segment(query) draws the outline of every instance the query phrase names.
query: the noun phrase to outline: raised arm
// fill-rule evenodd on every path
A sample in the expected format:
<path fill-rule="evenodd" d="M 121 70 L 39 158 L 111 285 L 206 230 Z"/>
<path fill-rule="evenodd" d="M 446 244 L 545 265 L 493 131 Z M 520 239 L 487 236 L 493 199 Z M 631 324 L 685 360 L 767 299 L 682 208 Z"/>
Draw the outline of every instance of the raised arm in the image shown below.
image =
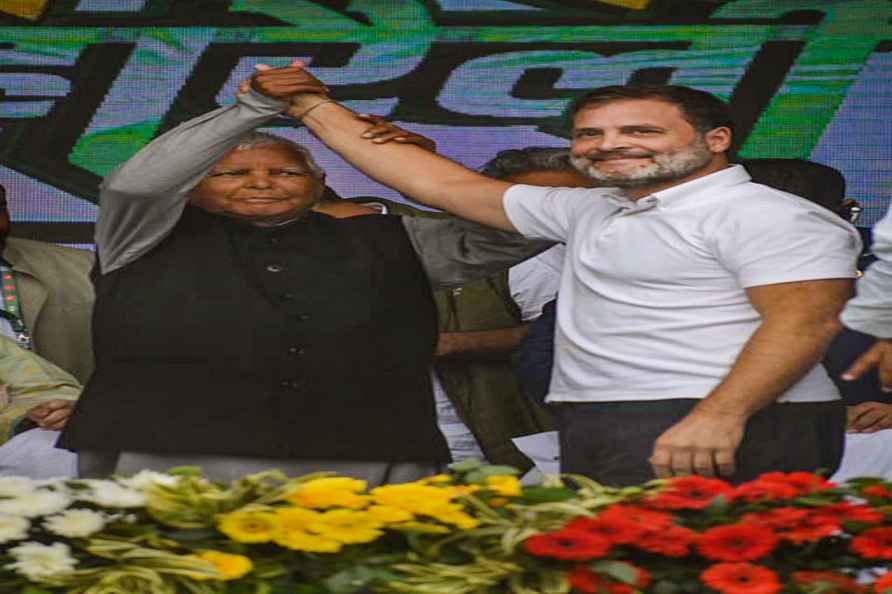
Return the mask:
<path fill-rule="evenodd" d="M 258 65 L 258 72 L 253 76 L 250 85 L 243 83 L 234 105 L 221 108 L 185 122 L 151 142 L 104 180 L 100 189 L 100 207 L 95 236 L 102 273 L 107 273 L 140 257 L 165 238 L 179 219 L 188 200 L 188 193 L 218 160 L 234 147 L 242 135 L 255 129 L 283 112 L 288 106 L 286 100 L 296 92 L 324 89 L 317 81 L 310 83 L 294 80 L 295 67 L 274 69 Z"/>
<path fill-rule="evenodd" d="M 500 229 L 515 231 L 502 206 L 502 196 L 511 184 L 485 177 L 454 162 L 415 146 L 393 142 L 384 142 L 370 134 L 363 137 L 369 127 L 367 122 L 345 107 L 321 95 L 302 94 L 295 97 L 287 113 L 302 122 L 327 145 L 369 176 L 386 185 L 425 204 L 445 210 L 462 218 Z M 310 74 L 306 73 L 306 81 L 315 80 Z"/>

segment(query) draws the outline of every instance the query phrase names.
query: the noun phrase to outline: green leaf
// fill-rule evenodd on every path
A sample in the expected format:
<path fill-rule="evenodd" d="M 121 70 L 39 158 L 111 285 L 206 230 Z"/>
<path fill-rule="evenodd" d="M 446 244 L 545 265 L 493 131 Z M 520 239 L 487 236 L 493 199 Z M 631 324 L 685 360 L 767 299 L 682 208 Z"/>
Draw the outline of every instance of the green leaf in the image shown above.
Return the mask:
<path fill-rule="evenodd" d="M 55 594 L 51 591 L 35 586 L 27 586 L 22 590 L 21 590 L 20 594 Z"/>
<path fill-rule="evenodd" d="M 461 462 L 450 464 L 448 467 L 452 470 L 459 473 L 468 472 L 476 469 L 484 465 L 479 460 L 471 458 L 473 459 L 468 459 Z"/>
<path fill-rule="evenodd" d="M 176 476 L 201 476 L 203 475 L 201 467 L 197 466 L 184 465 L 172 468 L 166 473 Z"/>
<path fill-rule="evenodd" d="M 639 571 L 631 565 L 627 563 L 615 561 L 602 561 L 591 564 L 592 570 L 605 574 L 618 581 L 628 584 L 637 584 L 639 577 Z"/>
<path fill-rule="evenodd" d="M 523 502 L 533 504 L 566 501 L 576 497 L 576 492 L 570 488 L 564 487 L 545 487 L 538 486 L 524 488 L 522 499 Z"/>
<path fill-rule="evenodd" d="M 359 565 L 350 568 L 337 573 L 324 580 L 324 584 L 328 590 L 333 594 L 350 594 L 361 589 L 374 580 L 380 580 L 389 581 L 397 578 L 398 576 L 384 569 L 377 569 Z"/>
<path fill-rule="evenodd" d="M 473 471 L 468 473 L 465 477 L 466 482 L 473 484 L 478 484 L 485 485 L 488 477 L 494 476 L 515 475 L 519 474 L 519 470 L 509 466 L 482 466 Z"/>
<path fill-rule="evenodd" d="M 652 594 L 676 594 L 680 588 L 673 581 L 662 580 L 655 583 L 651 588 Z"/>

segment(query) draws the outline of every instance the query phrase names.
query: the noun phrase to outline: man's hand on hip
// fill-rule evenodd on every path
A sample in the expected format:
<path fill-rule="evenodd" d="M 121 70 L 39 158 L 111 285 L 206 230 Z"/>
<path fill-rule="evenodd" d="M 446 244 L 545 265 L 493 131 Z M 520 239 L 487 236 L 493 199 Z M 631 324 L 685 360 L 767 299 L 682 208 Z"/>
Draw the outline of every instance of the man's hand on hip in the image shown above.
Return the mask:
<path fill-rule="evenodd" d="M 695 474 L 709 477 L 733 475 L 735 469 L 735 454 L 743 438 L 746 421 L 745 416 L 734 416 L 705 412 L 695 409 L 680 421 L 668 429 L 656 440 L 650 462 L 658 478 Z"/>

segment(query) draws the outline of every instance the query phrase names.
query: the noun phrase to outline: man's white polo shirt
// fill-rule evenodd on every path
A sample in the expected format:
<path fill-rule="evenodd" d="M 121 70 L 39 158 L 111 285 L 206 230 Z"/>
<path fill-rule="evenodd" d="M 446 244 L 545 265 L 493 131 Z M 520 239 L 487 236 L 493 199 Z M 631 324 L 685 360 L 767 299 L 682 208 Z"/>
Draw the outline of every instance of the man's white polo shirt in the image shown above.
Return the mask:
<path fill-rule="evenodd" d="M 745 288 L 794 281 L 855 277 L 860 240 L 855 229 L 833 213 L 802 198 L 751 182 L 748 173 L 739 164 L 634 201 L 624 197 L 618 189 L 569 189 L 514 185 L 504 194 L 505 209 L 513 225 L 526 236 L 565 242 L 568 247 L 558 300 L 554 369 L 548 400 L 574 402 L 704 398 L 725 378 L 745 343 L 759 326 L 760 317 L 747 298 Z M 819 364 L 778 400 L 792 402 L 836 400 L 839 393 Z"/>

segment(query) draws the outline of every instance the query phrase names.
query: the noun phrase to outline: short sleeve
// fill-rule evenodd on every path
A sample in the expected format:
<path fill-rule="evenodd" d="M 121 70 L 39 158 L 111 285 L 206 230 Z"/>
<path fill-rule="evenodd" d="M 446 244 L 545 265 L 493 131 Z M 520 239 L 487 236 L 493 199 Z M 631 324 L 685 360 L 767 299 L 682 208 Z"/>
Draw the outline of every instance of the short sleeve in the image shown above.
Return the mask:
<path fill-rule="evenodd" d="M 555 299 L 560 285 L 563 260 L 566 249 L 564 245 L 559 244 L 538 255 L 512 267 L 509 271 L 509 285 L 512 298 L 518 306 L 521 312 L 521 317 L 524 322 L 528 322 L 539 317 L 545 304 Z"/>
<path fill-rule="evenodd" d="M 711 234 L 718 258 L 736 277 L 741 286 L 746 288 L 777 283 L 839 278 L 853 278 L 857 276 L 856 261 L 861 248 L 860 236 L 852 226 L 833 213 L 797 197 L 778 194 L 753 200 L 743 208 L 726 209 L 722 214 L 723 220 L 714 226 Z"/>
<path fill-rule="evenodd" d="M 549 188 L 519 184 L 510 187 L 504 195 L 503 200 L 505 211 L 511 223 L 521 234 L 530 237 L 562 242 L 566 242 L 573 222 L 577 219 L 578 211 L 587 204 L 592 189 Z"/>

